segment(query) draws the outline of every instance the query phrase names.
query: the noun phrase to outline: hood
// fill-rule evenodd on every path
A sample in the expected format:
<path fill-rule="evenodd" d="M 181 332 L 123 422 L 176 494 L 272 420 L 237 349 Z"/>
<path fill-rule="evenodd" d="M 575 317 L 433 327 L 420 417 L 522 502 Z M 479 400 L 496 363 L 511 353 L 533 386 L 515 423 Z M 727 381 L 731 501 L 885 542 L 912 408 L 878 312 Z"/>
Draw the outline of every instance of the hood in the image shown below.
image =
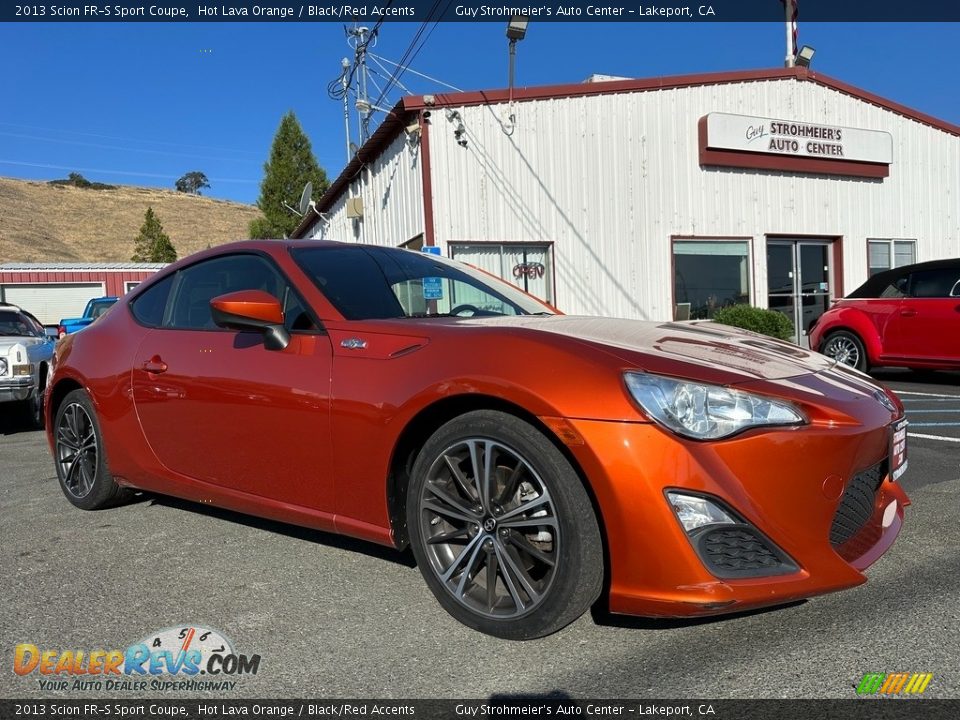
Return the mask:
<path fill-rule="evenodd" d="M 715 378 L 727 384 L 759 380 L 778 380 L 822 371 L 834 366 L 836 361 L 788 342 L 707 321 L 661 323 L 621 319 L 568 316 L 523 316 L 514 318 L 478 319 L 465 321 L 472 324 L 521 327 L 529 331 L 557 334 L 601 349 L 640 369 L 674 376 L 706 379 L 704 371 L 713 371 L 724 377 Z"/>
<path fill-rule="evenodd" d="M 45 339 L 31 336 L 12 336 L 0 335 L 0 355 L 7 356 L 17 345 L 24 349 L 47 341 Z"/>

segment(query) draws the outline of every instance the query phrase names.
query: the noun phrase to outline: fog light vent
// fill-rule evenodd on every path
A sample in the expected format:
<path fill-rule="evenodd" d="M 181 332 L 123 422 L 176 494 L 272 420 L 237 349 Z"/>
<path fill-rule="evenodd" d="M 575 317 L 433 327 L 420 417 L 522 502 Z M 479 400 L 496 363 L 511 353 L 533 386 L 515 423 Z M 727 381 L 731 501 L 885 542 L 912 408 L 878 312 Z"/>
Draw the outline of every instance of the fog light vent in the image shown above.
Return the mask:
<path fill-rule="evenodd" d="M 735 578 L 765 576 L 790 573 L 797 570 L 796 565 L 784 554 L 749 525 L 741 524 L 732 526 L 724 526 L 705 529 L 697 538 L 696 545 L 699 554 L 710 571 L 718 577 Z"/>

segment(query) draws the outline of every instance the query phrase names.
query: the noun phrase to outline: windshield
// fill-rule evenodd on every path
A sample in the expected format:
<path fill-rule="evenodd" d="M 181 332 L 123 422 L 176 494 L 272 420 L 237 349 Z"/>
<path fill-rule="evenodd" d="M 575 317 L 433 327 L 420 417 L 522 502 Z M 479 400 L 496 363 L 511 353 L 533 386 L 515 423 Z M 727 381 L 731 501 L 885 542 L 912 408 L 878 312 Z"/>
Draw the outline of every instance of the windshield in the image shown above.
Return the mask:
<path fill-rule="evenodd" d="M 16 312 L 6 311 L 0 311 L 0 335 L 9 336 L 34 336 L 36 333 L 36 329 L 32 328 L 27 318 Z"/>
<path fill-rule="evenodd" d="M 507 283 L 468 266 L 439 256 L 398 249 L 372 246 L 297 248 L 292 253 L 296 261 L 343 316 L 349 320 L 452 316 L 484 316 L 553 314 L 548 306 Z"/>

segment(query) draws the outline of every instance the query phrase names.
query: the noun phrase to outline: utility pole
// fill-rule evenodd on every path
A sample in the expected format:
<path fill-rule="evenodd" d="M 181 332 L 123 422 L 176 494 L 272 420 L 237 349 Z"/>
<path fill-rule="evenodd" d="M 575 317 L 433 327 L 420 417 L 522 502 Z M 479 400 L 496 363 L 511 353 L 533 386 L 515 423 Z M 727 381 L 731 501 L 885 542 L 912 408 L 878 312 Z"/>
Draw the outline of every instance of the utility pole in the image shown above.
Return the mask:
<path fill-rule="evenodd" d="M 349 89 L 348 82 L 350 63 L 347 58 L 343 58 L 341 62 L 342 71 L 341 82 L 343 93 L 344 120 L 345 126 L 346 150 L 346 162 L 349 163 L 352 158 L 349 117 Z"/>
<path fill-rule="evenodd" d="M 359 26 L 347 30 L 348 35 L 355 40 L 355 44 L 351 43 L 355 51 L 355 62 L 358 68 L 358 98 L 356 104 L 359 116 L 359 145 L 363 145 L 369 137 L 369 125 L 371 109 L 367 88 L 368 74 L 366 56 L 369 28 L 365 26 Z"/>

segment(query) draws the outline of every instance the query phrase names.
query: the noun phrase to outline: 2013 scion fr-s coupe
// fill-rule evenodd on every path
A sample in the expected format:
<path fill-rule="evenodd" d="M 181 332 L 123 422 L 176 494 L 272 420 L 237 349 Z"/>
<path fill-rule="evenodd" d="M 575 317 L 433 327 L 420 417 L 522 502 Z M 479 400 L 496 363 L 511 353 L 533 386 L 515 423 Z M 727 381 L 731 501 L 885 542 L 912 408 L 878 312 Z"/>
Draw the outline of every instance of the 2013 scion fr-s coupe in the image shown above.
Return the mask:
<path fill-rule="evenodd" d="M 47 397 L 48 434 L 62 491 L 75 506 L 90 510 L 118 503 L 134 489 L 161 493 L 412 550 L 424 578 L 446 611 L 470 627 L 501 637 L 526 640 L 552 633 L 578 618 L 600 597 L 613 612 L 651 616 L 701 616 L 781 603 L 861 584 L 864 570 L 891 546 L 901 527 L 907 498 L 897 479 L 906 467 L 905 423 L 899 399 L 853 369 L 789 344 L 708 322 L 664 323 L 567 316 L 485 272 L 433 255 L 383 247 L 315 241 L 257 241 L 222 246 L 179 261 L 138 286 L 97 323 L 60 341 Z"/>

